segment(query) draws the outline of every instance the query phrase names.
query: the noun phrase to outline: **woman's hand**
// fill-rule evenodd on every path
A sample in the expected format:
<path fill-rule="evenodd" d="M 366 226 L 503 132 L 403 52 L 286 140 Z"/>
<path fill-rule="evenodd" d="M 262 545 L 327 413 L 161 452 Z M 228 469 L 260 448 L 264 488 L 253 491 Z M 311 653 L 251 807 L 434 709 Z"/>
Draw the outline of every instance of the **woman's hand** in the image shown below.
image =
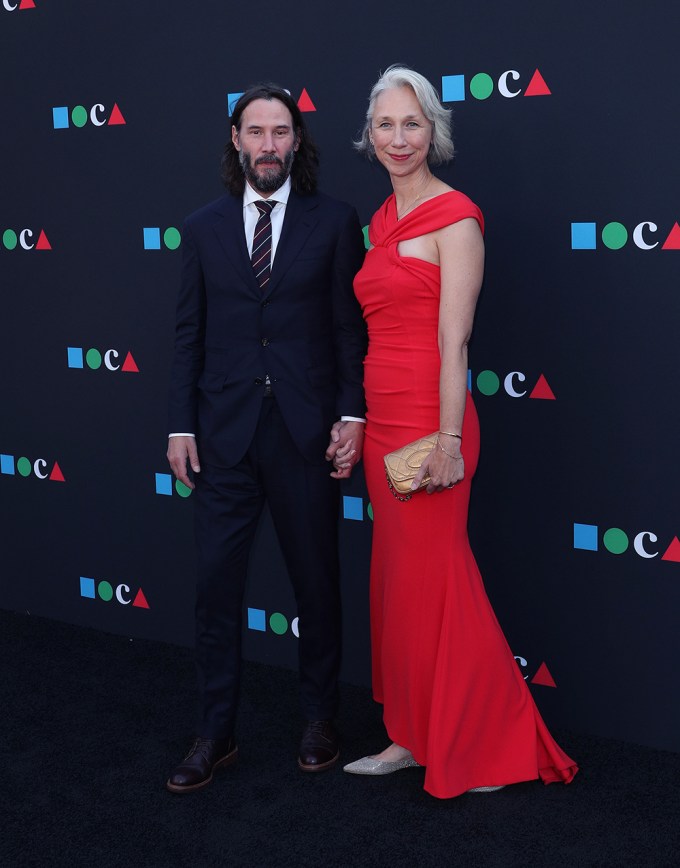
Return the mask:
<path fill-rule="evenodd" d="M 425 477 L 429 474 L 430 480 L 426 489 L 427 494 L 437 493 L 453 487 L 458 482 L 464 478 L 464 460 L 460 452 L 460 445 L 448 444 L 443 445 L 439 440 L 421 466 L 411 486 L 412 490 L 417 490 Z"/>

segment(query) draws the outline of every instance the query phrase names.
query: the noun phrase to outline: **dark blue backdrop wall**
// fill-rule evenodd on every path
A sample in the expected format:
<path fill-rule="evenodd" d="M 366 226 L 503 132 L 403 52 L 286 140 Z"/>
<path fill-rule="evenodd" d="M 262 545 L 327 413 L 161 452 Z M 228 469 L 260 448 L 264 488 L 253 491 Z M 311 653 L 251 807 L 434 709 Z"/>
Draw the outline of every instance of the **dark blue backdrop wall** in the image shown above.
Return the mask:
<path fill-rule="evenodd" d="M 487 219 L 488 264 L 471 351 L 470 383 L 482 421 L 482 458 L 473 496 L 470 533 L 491 597 L 515 654 L 549 723 L 680 750 L 680 706 L 676 687 L 680 582 L 677 350 L 680 242 L 678 59 L 672 5 L 665 2 L 481 3 L 346 2 L 325 8 L 314 2 L 231 4 L 222 0 L 94 3 L 83 0 L 3 0 L 0 11 L 2 95 L 0 242 L 2 400 L 0 490 L 3 507 L 0 606 L 132 636 L 192 643 L 191 497 L 174 486 L 165 459 L 165 404 L 184 215 L 221 194 L 217 163 L 229 132 L 228 101 L 258 79 L 277 80 L 297 98 L 322 151 L 322 188 L 355 204 L 365 224 L 390 189 L 381 168 L 363 162 L 349 146 L 365 113 L 367 95 L 381 68 L 404 61 L 430 77 L 454 112 L 457 159 L 440 175 L 480 204 Z M 295 666 L 295 609 L 269 520 L 261 528 L 247 599 L 246 654 L 253 659 Z M 343 488 L 344 678 L 368 683 L 367 585 L 372 513 L 359 475 Z"/>

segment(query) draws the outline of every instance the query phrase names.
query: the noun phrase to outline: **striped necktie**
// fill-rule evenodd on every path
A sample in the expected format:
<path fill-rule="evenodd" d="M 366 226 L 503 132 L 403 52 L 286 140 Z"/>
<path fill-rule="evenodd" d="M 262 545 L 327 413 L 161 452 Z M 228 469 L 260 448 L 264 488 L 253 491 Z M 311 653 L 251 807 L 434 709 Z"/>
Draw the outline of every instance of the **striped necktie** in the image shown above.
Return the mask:
<path fill-rule="evenodd" d="M 270 279 L 271 267 L 272 235 L 271 212 L 277 202 L 271 201 L 259 200 L 254 202 L 260 214 L 255 228 L 251 261 L 257 280 L 261 289 L 265 288 Z"/>

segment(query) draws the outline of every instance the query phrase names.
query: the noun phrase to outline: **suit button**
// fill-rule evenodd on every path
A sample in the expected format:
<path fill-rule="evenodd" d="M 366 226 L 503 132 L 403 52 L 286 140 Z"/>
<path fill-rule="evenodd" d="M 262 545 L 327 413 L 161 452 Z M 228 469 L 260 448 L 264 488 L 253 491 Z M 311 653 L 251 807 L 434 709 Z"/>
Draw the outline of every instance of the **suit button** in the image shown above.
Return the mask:
<path fill-rule="evenodd" d="M 261 302 L 261 307 L 264 308 L 268 306 L 269 306 L 270 302 L 269 300 L 266 300 Z"/>
<path fill-rule="evenodd" d="M 259 386 L 263 385 L 264 381 L 263 378 L 259 378 L 259 377 L 254 380 L 254 384 L 258 386 Z"/>
<path fill-rule="evenodd" d="M 269 342 L 269 339 L 267 338 L 262 338 L 261 341 L 261 345 L 264 347 L 268 346 Z"/>

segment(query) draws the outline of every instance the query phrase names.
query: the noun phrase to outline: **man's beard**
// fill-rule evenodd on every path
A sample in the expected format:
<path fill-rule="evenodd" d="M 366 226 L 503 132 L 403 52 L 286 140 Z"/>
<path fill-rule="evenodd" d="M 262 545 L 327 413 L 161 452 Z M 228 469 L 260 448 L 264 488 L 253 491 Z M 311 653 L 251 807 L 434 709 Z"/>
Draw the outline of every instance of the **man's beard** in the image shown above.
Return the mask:
<path fill-rule="evenodd" d="M 282 160 L 274 155 L 261 156 L 255 160 L 255 167 L 267 167 L 261 175 L 256 172 L 251 162 L 250 155 L 241 150 L 239 154 L 239 161 L 245 176 L 250 185 L 261 193 L 272 193 L 281 187 L 289 176 L 295 153 L 292 147 Z"/>

